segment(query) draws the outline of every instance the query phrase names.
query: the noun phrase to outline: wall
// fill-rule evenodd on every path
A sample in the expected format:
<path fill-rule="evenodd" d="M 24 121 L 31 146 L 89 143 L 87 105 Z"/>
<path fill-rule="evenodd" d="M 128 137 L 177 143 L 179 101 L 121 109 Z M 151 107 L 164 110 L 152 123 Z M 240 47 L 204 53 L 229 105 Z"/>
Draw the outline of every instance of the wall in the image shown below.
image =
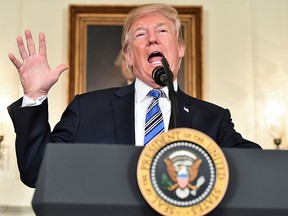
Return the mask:
<path fill-rule="evenodd" d="M 255 93 L 254 97 L 255 109 L 255 125 L 256 131 L 255 138 L 266 148 L 274 148 L 271 136 L 271 130 L 268 130 L 266 120 L 274 116 L 278 122 L 275 122 L 276 126 L 281 120 L 286 127 L 284 130 L 284 134 L 287 130 L 287 105 L 288 87 L 287 83 L 288 77 L 288 16 L 287 12 L 288 6 L 288 2 L 284 0 L 274 1 L 265 0 L 263 1 L 257 1 L 252 4 L 253 17 L 252 21 L 253 25 L 252 33 L 253 35 L 253 61 L 254 85 Z M 279 99 L 284 105 L 284 113 L 281 119 L 276 118 L 278 107 L 274 107 L 272 111 L 267 111 L 267 97 L 270 102 L 274 99 Z M 283 147 L 287 150 L 287 134 L 283 140 Z M 272 105 L 275 106 L 279 101 L 275 100 Z"/>
<path fill-rule="evenodd" d="M 204 45 L 204 89 L 205 99 L 230 109 L 236 128 L 245 137 L 261 144 L 263 148 L 274 148 L 272 140 L 265 127 L 264 98 L 272 92 L 287 94 L 288 52 L 288 1 L 282 0 L 186 0 L 180 1 L 172 0 L 158 1 L 160 2 L 177 5 L 202 5 L 204 12 L 203 35 Z M 59 63 L 68 63 L 68 4 L 104 4 L 98 0 L 52 0 L 48 1 L 42 0 L 10 0 L 0 5 L 0 25 L 1 29 L 0 54 L 0 73 L 2 78 L 0 82 L 0 90 L 5 89 L 11 100 L 15 100 L 22 95 L 22 92 L 17 73 L 7 56 L 10 51 L 17 54 L 16 35 L 23 35 L 24 29 L 32 29 L 36 42 L 39 32 L 43 31 L 46 35 L 48 55 L 50 66 L 55 68 Z M 14 142 L 15 137 L 12 125 L 9 120 L 6 127 L 4 144 L 9 147 L 9 170 L 0 171 L 0 215 L 12 215 L 18 211 L 17 215 L 33 214 L 29 208 L 33 194 L 33 190 L 24 186 L 19 180 L 15 157 Z M 64 73 L 49 94 L 50 121 L 53 128 L 67 104 L 68 71 Z M 155 2 L 146 0 L 129 0 L 124 4 L 138 4 Z M 120 0 L 109 1 L 109 4 L 123 4 Z M 22 211 L 18 210 L 18 206 L 23 207 Z"/>

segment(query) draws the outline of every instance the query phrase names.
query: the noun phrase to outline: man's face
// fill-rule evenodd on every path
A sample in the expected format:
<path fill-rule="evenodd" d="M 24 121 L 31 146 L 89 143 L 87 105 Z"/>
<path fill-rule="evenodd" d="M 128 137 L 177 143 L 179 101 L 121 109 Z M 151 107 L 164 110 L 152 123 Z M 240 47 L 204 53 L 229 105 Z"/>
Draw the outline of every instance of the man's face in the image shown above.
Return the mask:
<path fill-rule="evenodd" d="M 177 37 L 175 28 L 171 21 L 162 15 L 155 13 L 151 13 L 142 17 L 134 22 L 131 27 L 129 33 L 129 43 L 128 48 L 126 54 L 126 59 L 129 66 L 133 68 L 133 74 L 142 81 L 148 85 L 154 88 L 160 87 L 155 82 L 152 77 L 152 72 L 155 67 L 162 65 L 161 60 L 164 56 L 166 58 L 174 75 L 173 74 L 174 80 L 177 76 L 180 62 L 180 58 L 184 56 L 185 50 L 184 45 L 179 45 Z"/>

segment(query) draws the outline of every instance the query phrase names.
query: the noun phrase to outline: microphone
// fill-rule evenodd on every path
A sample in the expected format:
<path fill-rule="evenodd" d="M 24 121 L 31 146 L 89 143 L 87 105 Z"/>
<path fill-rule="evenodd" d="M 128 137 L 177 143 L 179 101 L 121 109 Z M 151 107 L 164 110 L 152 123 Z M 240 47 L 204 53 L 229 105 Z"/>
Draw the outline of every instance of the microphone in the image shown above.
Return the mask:
<path fill-rule="evenodd" d="M 159 66 L 153 69 L 152 73 L 152 77 L 157 84 L 161 86 L 169 86 L 169 79 L 170 77 L 172 83 L 173 78 L 173 74 L 169 67 L 167 60 L 164 57 L 161 61 L 163 65 L 164 66 Z"/>
<path fill-rule="evenodd" d="M 165 71 L 164 67 L 160 66 L 159 66 L 155 68 L 154 69 L 152 72 L 152 77 L 157 84 L 161 86 L 168 86 L 168 79 L 166 74 Z"/>
<path fill-rule="evenodd" d="M 177 128 L 178 119 L 177 118 L 178 113 L 177 104 L 177 100 L 176 95 L 173 84 L 173 74 L 168 63 L 166 58 L 163 58 L 161 61 L 163 66 L 159 66 L 153 69 L 152 73 L 152 77 L 157 84 L 161 86 L 167 86 L 169 91 L 169 97 L 171 101 L 171 116 L 172 120 L 170 125 L 171 127 L 169 128 Z"/>

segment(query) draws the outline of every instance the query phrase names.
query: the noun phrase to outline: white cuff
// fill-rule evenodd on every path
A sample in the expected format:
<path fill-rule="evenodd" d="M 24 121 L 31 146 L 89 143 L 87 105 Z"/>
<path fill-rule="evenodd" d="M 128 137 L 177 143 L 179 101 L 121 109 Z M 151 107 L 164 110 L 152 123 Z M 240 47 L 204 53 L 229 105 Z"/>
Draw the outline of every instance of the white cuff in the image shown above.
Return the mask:
<path fill-rule="evenodd" d="M 24 95 L 23 98 L 21 107 L 25 107 L 34 106 L 41 105 L 43 102 L 47 97 L 48 96 L 42 96 L 38 98 L 35 100 L 32 99 Z"/>

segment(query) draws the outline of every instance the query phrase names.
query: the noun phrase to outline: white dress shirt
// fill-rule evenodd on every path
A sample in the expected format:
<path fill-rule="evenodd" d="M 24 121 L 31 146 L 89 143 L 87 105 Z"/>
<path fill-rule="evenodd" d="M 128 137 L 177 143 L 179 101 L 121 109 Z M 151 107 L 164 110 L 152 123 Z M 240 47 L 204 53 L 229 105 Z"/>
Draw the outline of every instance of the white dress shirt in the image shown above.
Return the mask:
<path fill-rule="evenodd" d="M 148 94 L 148 93 L 152 88 L 144 83 L 140 80 L 136 78 L 135 85 L 135 145 L 138 146 L 143 146 L 144 144 L 145 119 L 147 110 L 153 98 L 146 95 Z M 165 87 L 161 89 L 163 90 L 167 97 L 163 99 L 163 97 L 159 98 L 159 104 L 163 117 L 165 131 L 168 131 L 169 124 L 170 120 L 171 110 L 171 103 L 169 99 L 168 89 L 169 88 Z M 175 80 L 173 84 L 174 86 L 175 91 L 177 91 L 177 80 Z"/>
<path fill-rule="evenodd" d="M 25 107 L 34 106 L 41 105 L 43 101 L 48 97 L 46 96 L 42 96 L 38 98 L 35 100 L 32 99 L 24 95 L 22 100 L 22 104 L 21 107 Z"/>

